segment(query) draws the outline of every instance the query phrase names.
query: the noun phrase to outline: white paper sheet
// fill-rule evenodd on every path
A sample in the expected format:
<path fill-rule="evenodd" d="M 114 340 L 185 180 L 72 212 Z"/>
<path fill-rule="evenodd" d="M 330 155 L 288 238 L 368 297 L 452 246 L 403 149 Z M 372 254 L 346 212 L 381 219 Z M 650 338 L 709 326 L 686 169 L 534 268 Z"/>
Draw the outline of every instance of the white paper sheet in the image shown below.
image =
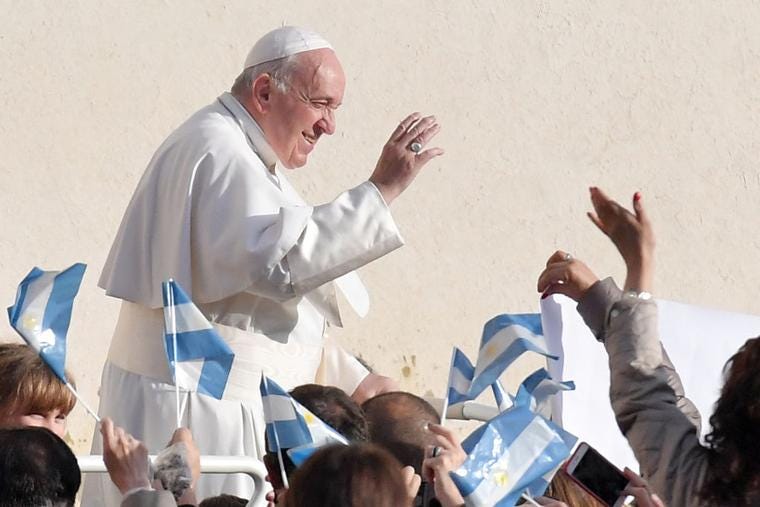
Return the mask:
<path fill-rule="evenodd" d="M 603 345 L 596 340 L 577 312 L 575 302 L 563 296 L 553 296 L 541 302 L 544 332 L 550 352 L 561 356 L 559 361 L 549 361 L 549 371 L 555 379 L 576 381 L 576 390 L 562 393 L 554 397 L 552 408 L 556 419 L 569 431 L 590 444 L 620 468 L 627 466 L 638 471 L 638 465 L 631 450 L 616 424 L 609 399 L 609 371 L 607 357 Z M 660 337 L 684 385 L 686 396 L 692 400 L 702 414 L 702 435 L 709 432 L 708 420 L 722 384 L 722 370 L 726 361 L 738 350 L 748 338 L 760 335 L 760 317 L 756 316 L 720 311 L 668 301 L 658 301 Z"/>

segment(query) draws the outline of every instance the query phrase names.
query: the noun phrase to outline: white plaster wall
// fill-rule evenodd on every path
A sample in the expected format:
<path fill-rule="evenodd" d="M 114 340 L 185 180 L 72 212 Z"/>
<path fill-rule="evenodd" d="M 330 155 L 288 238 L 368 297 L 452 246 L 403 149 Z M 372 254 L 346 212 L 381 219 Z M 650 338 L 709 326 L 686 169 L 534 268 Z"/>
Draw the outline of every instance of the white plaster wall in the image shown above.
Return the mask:
<path fill-rule="evenodd" d="M 237 2 L 172 0 L 129 2 L 0 0 L 0 302 L 12 303 L 16 286 L 33 264 L 56 270 L 79 260 L 89 264 L 71 326 L 68 367 L 75 372 L 83 395 L 96 406 L 99 376 L 118 308 L 95 284 L 131 192 L 155 148 L 176 125 L 229 87 L 253 41 L 281 23 L 307 25 L 323 33 L 336 46 L 349 78 L 336 136 L 321 141 L 308 166 L 291 174 L 295 185 L 313 202 L 322 202 L 367 178 L 390 130 L 409 111 L 435 112 L 443 126 L 437 142 L 447 150 L 392 207 L 408 246 L 361 270 L 374 299 L 368 319 L 351 319 L 338 336 L 382 371 L 417 393 L 442 393 L 452 343 L 474 356 L 483 322 L 499 312 L 537 311 L 535 280 L 549 254 L 560 247 L 588 260 L 602 274 L 623 275 L 614 248 L 586 219 L 588 184 L 598 184 L 623 201 L 640 189 L 658 228 L 658 297 L 758 314 L 759 242 L 757 234 L 760 89 L 760 6 L 757 2 L 657 1 L 335 1 Z M 77 450 L 87 450 L 92 422 L 77 408 L 69 428 Z M 508 378 L 512 384 L 539 364 L 535 359 L 521 361 Z M 0 335 L 14 340 L 13 332 L 3 320 Z"/>

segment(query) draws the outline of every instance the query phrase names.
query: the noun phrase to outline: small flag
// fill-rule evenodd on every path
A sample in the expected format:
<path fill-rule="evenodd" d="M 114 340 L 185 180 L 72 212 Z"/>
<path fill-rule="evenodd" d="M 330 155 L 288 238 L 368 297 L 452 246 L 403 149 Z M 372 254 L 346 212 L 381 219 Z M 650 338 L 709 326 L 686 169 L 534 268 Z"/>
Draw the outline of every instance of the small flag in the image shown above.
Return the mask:
<path fill-rule="evenodd" d="M 266 425 L 267 441 L 267 451 L 276 452 L 287 449 L 291 459 L 297 467 L 318 448 L 330 444 L 339 444 L 348 445 L 347 439 L 290 396 L 287 392 L 274 381 L 263 375 L 260 387 Z"/>
<path fill-rule="evenodd" d="M 191 300 L 178 283 L 170 280 L 163 283 L 163 291 L 165 335 L 165 348 L 171 372 L 176 386 L 211 396 L 217 399 L 222 399 L 234 358 L 234 353 Z M 174 347 L 175 341 L 177 346 L 176 357 Z"/>
<path fill-rule="evenodd" d="M 450 473 L 453 480 L 469 507 L 492 506 L 513 506 L 526 490 L 536 495 L 542 481 L 568 457 L 575 442 L 575 437 L 539 415 L 532 413 L 526 406 L 515 406 L 492 419 L 467 438 L 462 445 L 468 457 L 460 468 Z"/>
<path fill-rule="evenodd" d="M 550 414 L 550 397 L 558 392 L 574 390 L 575 386 L 574 381 L 554 381 L 546 369 L 540 368 L 525 379 L 521 384 L 515 397 L 515 404 L 528 406 L 532 410 L 547 418 Z"/>
<path fill-rule="evenodd" d="M 62 271 L 43 271 L 35 266 L 18 286 L 15 304 L 8 309 L 10 324 L 30 346 L 37 350 L 43 360 L 63 382 L 68 383 L 65 374 L 66 341 L 74 299 L 79 289 L 86 266 L 80 262 Z"/>
<path fill-rule="evenodd" d="M 517 314 L 513 315 L 503 314 L 492 319 L 486 323 L 483 330 L 478 358 L 475 367 L 474 375 L 468 395 L 472 399 L 476 398 L 482 391 L 494 383 L 512 362 L 525 352 L 532 351 L 551 358 L 558 359 L 549 353 L 545 340 L 542 334 L 541 318 L 540 314 Z"/>
<path fill-rule="evenodd" d="M 501 380 L 496 380 L 491 386 L 495 401 L 500 413 L 508 409 L 512 406 L 513 398 L 504 388 L 500 381 Z"/>
<path fill-rule="evenodd" d="M 474 372 L 474 368 L 470 361 L 467 357 L 458 347 L 454 347 L 448 383 L 448 405 L 451 406 L 473 399 L 468 396 Z"/>

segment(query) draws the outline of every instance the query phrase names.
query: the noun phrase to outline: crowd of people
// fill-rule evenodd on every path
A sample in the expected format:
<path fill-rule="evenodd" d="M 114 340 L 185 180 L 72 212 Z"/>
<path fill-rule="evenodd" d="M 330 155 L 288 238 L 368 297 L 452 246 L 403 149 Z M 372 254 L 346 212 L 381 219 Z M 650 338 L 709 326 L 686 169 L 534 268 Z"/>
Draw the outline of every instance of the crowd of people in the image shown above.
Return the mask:
<path fill-rule="evenodd" d="M 326 335 L 330 326 L 342 323 L 335 292 L 339 288 L 359 314 L 367 311 L 366 291 L 353 270 L 403 245 L 388 206 L 410 185 L 423 166 L 444 152 L 427 146 L 440 129 L 435 117 L 411 113 L 393 130 L 368 180 L 321 206 L 307 206 L 280 172 L 303 166 L 321 135 L 335 132 L 335 111 L 341 102 L 346 79 L 332 47 L 317 33 L 286 26 L 267 34 L 254 46 L 231 90 L 180 126 L 160 147 L 134 193 L 99 282 L 109 295 L 124 300 L 101 386 L 100 422 L 93 440 L 93 453 L 102 454 L 109 475 L 86 480 L 82 505 L 165 506 L 183 505 L 222 506 L 246 505 L 253 491 L 235 478 L 208 479 L 200 474 L 200 454 L 253 456 L 265 462 L 272 491 L 266 495 L 271 506 L 461 506 L 467 503 L 451 476 L 468 458 L 458 436 L 441 423 L 440 413 L 416 394 L 400 391 L 391 379 L 372 373 Z M 561 250 L 550 256 L 536 283 L 542 297 L 562 293 L 578 302 L 578 311 L 610 355 L 611 403 L 619 425 L 640 464 L 641 477 L 626 469 L 627 494 L 640 506 L 760 505 L 760 468 L 756 444 L 760 418 L 760 379 L 753 368 L 760 359 L 760 338 L 750 339 L 726 365 L 724 386 L 705 443 L 699 441 L 699 419 L 658 337 L 656 304 L 651 298 L 654 269 L 654 234 L 639 192 L 633 196 L 633 213 L 592 186 L 590 219 L 618 248 L 628 272 L 622 290 L 609 278 L 601 280 L 579 259 Z M 0 353 L 0 506 L 72 506 L 83 480 L 75 457 L 64 440 L 66 418 L 76 404 L 73 396 L 33 350 L 24 345 L 1 344 Z M 236 354 L 224 396 L 218 400 L 195 392 L 182 392 L 185 428 L 177 429 L 167 417 L 175 403 L 172 380 L 158 336 L 163 334 L 160 285 L 168 277 L 179 281 Z M 263 372 L 289 388 L 291 397 L 346 438 L 349 445 L 324 445 L 298 467 L 283 453 L 267 452 L 264 413 L 257 386 Z M 561 469 L 555 474 L 544 496 L 526 500 L 556 507 L 599 504 Z M 188 475 L 185 486 L 176 490 L 156 478 L 147 457 L 168 445 L 180 447 Z"/>

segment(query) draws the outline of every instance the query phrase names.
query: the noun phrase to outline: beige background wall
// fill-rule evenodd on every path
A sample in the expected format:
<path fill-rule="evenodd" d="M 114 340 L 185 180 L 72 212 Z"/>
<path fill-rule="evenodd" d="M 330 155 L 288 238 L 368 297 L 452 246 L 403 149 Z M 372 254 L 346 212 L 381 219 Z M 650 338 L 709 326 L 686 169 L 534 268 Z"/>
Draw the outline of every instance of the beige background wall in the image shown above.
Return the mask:
<path fill-rule="evenodd" d="M 17 283 L 33 265 L 57 270 L 79 260 L 90 264 L 73 316 L 68 365 L 75 373 L 84 396 L 96 406 L 99 376 L 119 305 L 96 287 L 97 278 L 131 192 L 155 148 L 176 125 L 229 87 L 253 41 L 281 23 L 307 25 L 323 33 L 335 45 L 349 78 L 336 136 L 322 140 L 308 166 L 292 173 L 292 180 L 310 202 L 322 202 L 368 178 L 385 138 L 405 114 L 415 109 L 435 113 L 444 127 L 438 139 L 448 154 L 432 163 L 392 209 L 408 246 L 361 270 L 373 297 L 373 309 L 366 320 L 351 319 L 339 337 L 382 371 L 417 393 L 442 393 L 452 343 L 474 356 L 483 322 L 497 313 L 538 310 L 535 280 L 549 254 L 560 247 L 588 260 L 601 274 L 623 274 L 614 249 L 586 219 L 588 184 L 598 184 L 625 201 L 640 189 L 658 228 L 658 297 L 759 314 L 756 286 L 760 273 L 757 219 L 760 99 L 760 6 L 757 2 L 561 1 L 300 1 L 286 2 L 222 1 L 57 2 L 0 0 L 0 189 L 0 301 L 11 304 Z M 86 450 L 92 422 L 77 408 L 69 429 L 79 451 Z M 508 377 L 512 384 L 538 363 L 524 360 Z M 4 318 L 0 335 L 15 339 Z"/>

